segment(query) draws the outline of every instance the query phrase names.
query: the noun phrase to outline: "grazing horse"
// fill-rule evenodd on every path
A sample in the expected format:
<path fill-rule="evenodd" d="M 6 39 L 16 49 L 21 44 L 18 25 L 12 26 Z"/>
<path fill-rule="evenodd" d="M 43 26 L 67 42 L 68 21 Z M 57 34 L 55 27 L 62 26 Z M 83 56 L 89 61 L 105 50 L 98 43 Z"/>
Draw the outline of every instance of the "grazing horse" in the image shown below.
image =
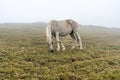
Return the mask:
<path fill-rule="evenodd" d="M 53 45 L 52 38 L 55 37 L 57 42 L 57 49 L 59 52 L 60 48 L 61 50 L 60 45 L 62 46 L 62 50 L 65 50 L 65 47 L 59 37 L 62 36 L 70 35 L 73 41 L 72 49 L 73 49 L 77 46 L 75 46 L 76 41 L 79 47 L 79 49 L 80 49 L 84 48 L 82 46 L 81 38 L 80 35 L 78 31 L 78 27 L 80 26 L 76 21 L 69 19 L 67 20 L 60 20 L 62 21 L 51 20 L 48 24 L 46 28 L 46 32 L 47 42 L 50 48 L 50 51 L 53 52 L 54 48 L 53 50 Z"/>

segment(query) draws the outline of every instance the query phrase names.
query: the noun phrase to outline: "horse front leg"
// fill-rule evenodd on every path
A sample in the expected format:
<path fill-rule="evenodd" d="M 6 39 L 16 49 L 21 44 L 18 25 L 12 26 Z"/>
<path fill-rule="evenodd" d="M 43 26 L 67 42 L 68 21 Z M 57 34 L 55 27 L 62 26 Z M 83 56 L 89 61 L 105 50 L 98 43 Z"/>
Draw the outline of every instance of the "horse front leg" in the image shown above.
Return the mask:
<path fill-rule="evenodd" d="M 60 41 L 62 48 L 62 50 L 65 50 L 66 49 L 61 40 Z"/>
<path fill-rule="evenodd" d="M 60 49 L 60 41 L 59 36 L 59 32 L 56 32 L 56 35 L 57 47 L 58 52 Z"/>

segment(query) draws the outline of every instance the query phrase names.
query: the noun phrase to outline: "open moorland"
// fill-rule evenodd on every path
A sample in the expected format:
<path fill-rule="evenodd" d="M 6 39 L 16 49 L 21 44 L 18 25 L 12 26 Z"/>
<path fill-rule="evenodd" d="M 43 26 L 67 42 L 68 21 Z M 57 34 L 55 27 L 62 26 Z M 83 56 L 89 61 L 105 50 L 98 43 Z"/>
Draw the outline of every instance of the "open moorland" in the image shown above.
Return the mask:
<path fill-rule="evenodd" d="M 83 43 L 83 48 L 85 49 L 81 50 L 77 49 L 71 50 L 72 41 L 70 37 L 70 36 L 63 37 L 62 40 L 65 45 L 67 49 L 64 51 L 55 51 L 52 53 L 49 51 L 48 46 L 46 43 L 45 30 L 46 23 L 28 23 L 30 24 L 25 23 L 19 24 L 21 23 L 17 23 L 11 24 L 13 23 L 10 24 L 0 24 L 0 80 L 120 80 L 120 29 L 114 28 L 108 28 L 96 26 L 90 26 L 92 25 L 87 26 L 85 25 L 81 26 L 79 30 L 80 32 Z M 56 42 L 54 38 L 54 46 L 56 49 Z"/>

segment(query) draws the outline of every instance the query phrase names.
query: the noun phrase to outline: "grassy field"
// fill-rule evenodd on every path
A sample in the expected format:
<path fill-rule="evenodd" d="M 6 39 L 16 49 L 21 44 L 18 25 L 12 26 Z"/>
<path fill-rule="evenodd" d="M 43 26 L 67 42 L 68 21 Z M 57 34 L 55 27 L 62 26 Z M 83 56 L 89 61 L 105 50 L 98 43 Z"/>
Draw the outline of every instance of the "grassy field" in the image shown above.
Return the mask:
<path fill-rule="evenodd" d="M 120 29 L 116 29 L 100 27 L 90 26 L 83 26 L 80 28 L 80 32 L 83 43 L 83 45 L 84 49 L 82 50 L 77 49 L 73 50 L 69 49 L 71 48 L 72 41 L 70 37 L 69 36 L 62 38 L 64 43 L 67 48 L 67 50 L 58 52 L 58 51 L 53 52 L 53 53 L 49 52 L 45 37 L 45 24 L 42 24 L 35 23 L 31 24 L 0 24 L 0 80 L 120 80 Z M 54 41 L 54 47 L 56 47 L 56 41 Z"/>

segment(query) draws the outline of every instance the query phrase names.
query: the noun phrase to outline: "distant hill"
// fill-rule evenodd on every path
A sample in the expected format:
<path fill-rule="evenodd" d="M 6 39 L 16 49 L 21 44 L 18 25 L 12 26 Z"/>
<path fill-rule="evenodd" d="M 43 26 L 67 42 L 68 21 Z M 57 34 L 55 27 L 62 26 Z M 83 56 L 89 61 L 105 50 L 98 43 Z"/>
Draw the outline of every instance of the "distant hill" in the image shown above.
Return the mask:
<path fill-rule="evenodd" d="M 0 24 L 0 28 L 19 28 L 32 27 L 41 27 L 46 26 L 46 23 L 41 22 L 38 22 L 34 23 L 4 23 Z"/>
<path fill-rule="evenodd" d="M 81 33 L 103 33 L 101 34 L 107 33 L 111 33 L 109 34 L 113 33 L 112 34 L 116 33 L 119 34 L 120 32 L 120 28 L 109 28 L 101 26 L 89 25 L 81 25 L 79 29 Z M 3 29 L 1 28 L 12 29 L 21 29 L 32 28 L 36 28 L 45 29 L 45 28 L 47 24 L 48 23 L 40 22 L 36 22 L 34 23 L 4 23 L 0 24 L 0 28 Z"/>

